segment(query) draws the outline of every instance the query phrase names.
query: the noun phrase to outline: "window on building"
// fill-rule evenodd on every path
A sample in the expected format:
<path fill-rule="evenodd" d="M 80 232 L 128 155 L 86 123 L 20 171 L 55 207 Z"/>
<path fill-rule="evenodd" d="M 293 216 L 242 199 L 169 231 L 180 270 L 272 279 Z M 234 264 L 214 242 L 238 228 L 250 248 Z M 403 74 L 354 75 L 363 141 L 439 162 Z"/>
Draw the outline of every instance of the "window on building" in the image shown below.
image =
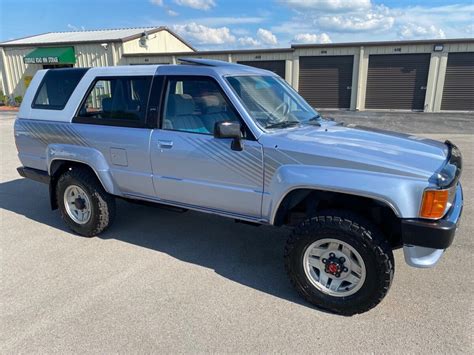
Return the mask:
<path fill-rule="evenodd" d="M 77 85 L 85 73 L 88 69 L 79 68 L 77 69 L 58 69 L 47 71 L 34 98 L 32 108 L 39 109 L 62 110 L 65 106 Z"/>
<path fill-rule="evenodd" d="M 79 112 L 78 121 L 88 123 L 118 125 L 126 125 L 137 126 L 144 125 L 148 98 L 151 81 L 151 77 L 111 77 L 96 80 L 86 99 L 84 101 Z"/>

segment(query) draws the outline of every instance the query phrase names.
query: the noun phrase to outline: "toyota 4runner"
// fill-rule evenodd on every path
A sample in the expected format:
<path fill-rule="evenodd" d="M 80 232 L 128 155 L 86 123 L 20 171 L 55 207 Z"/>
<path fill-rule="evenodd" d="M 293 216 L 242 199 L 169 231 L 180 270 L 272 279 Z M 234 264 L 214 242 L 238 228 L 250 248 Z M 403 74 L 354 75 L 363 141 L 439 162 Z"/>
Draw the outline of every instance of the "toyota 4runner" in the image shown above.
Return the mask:
<path fill-rule="evenodd" d="M 155 65 L 41 70 L 34 76 L 23 101 L 14 127 L 16 144 L 22 166 L 18 170 L 22 176 L 49 184 L 51 208 L 59 210 L 62 218 L 69 228 L 82 236 L 94 236 L 104 231 L 112 222 L 115 212 L 115 197 L 216 214 L 257 225 L 289 226 L 292 231 L 284 250 L 285 263 L 291 282 L 305 299 L 316 306 L 339 314 L 350 315 L 367 311 L 379 303 L 388 292 L 394 273 L 393 249 L 403 248 L 406 263 L 416 267 L 430 267 L 436 264 L 447 247 L 452 243 L 463 205 L 462 189 L 459 182 L 462 166 L 461 154 L 455 144 L 345 124 L 324 119 L 281 78 L 270 72 L 241 65 L 202 59 L 182 59 L 183 65 Z"/>

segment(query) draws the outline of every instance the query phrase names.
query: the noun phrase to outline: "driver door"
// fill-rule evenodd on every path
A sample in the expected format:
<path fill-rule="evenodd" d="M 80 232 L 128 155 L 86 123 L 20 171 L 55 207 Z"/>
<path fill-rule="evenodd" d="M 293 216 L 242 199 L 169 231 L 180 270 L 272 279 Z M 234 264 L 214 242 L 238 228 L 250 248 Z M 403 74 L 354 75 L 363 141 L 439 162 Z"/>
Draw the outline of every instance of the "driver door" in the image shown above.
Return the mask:
<path fill-rule="evenodd" d="M 263 189 L 263 155 L 261 145 L 250 137 L 250 133 L 244 129 L 243 151 L 231 150 L 231 139 L 217 139 L 213 134 L 215 123 L 222 121 L 238 121 L 244 124 L 221 90 L 218 83 L 212 77 L 192 76 L 167 76 L 160 128 L 153 131 L 151 139 L 151 157 L 155 194 L 158 199 L 179 205 L 214 211 L 221 214 L 239 215 L 244 218 L 257 219 L 261 218 L 261 208 Z"/>

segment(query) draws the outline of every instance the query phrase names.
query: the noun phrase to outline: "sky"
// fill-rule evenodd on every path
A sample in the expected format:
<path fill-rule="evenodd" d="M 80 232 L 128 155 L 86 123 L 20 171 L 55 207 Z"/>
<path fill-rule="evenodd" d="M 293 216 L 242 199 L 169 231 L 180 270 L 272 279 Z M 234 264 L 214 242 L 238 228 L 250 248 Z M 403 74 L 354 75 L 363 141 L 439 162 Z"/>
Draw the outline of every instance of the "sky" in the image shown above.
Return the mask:
<path fill-rule="evenodd" d="M 153 26 L 168 26 L 200 50 L 236 49 L 241 48 L 274 48 L 287 47 L 294 43 L 329 43 L 413 39 L 474 38 L 474 0 L 443 1 L 439 0 L 424 1 L 418 0 L 385 1 L 375 0 L 0 0 L 0 42 L 46 32 Z"/>

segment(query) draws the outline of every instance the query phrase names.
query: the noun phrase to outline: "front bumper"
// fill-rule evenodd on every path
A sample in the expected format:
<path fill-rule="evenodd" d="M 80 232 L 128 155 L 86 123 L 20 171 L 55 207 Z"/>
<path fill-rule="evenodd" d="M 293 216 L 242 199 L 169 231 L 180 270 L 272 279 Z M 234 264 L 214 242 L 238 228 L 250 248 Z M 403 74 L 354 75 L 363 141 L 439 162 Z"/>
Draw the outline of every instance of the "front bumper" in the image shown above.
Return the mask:
<path fill-rule="evenodd" d="M 443 219 L 433 221 L 429 221 L 421 219 L 410 219 L 402 220 L 402 237 L 405 260 L 411 266 L 425 268 L 434 266 L 440 259 L 445 249 L 449 247 L 452 243 L 461 217 L 463 206 L 463 197 L 462 188 L 459 183 L 456 188 L 456 194 L 452 205 L 450 209 Z"/>

